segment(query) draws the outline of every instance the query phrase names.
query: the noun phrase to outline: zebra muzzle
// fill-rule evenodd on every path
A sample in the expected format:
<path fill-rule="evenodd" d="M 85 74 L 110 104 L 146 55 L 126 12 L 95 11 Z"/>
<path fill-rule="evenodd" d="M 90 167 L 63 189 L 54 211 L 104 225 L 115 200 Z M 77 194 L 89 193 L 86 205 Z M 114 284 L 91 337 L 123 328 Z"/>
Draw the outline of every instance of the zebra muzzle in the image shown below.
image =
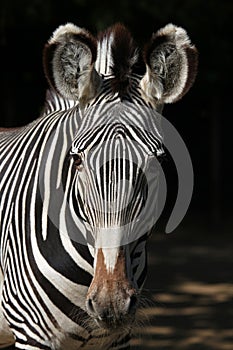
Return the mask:
<path fill-rule="evenodd" d="M 125 260 L 123 252 L 119 252 L 114 269 L 109 271 L 106 267 L 102 249 L 98 249 L 97 258 L 94 277 L 88 291 L 86 302 L 86 308 L 87 312 L 97 323 L 101 328 L 119 328 L 119 327 L 132 324 L 134 320 L 137 307 L 137 294 L 127 277 L 125 265 Z"/>

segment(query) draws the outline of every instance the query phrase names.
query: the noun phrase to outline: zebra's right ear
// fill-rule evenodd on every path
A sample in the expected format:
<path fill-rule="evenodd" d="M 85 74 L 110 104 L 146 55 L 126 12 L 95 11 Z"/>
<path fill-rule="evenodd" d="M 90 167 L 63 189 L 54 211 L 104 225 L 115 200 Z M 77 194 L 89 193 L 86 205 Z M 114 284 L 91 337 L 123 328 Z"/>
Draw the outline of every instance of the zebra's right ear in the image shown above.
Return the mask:
<path fill-rule="evenodd" d="M 70 23 L 58 27 L 58 28 L 45 46 L 44 51 L 43 59 L 45 75 L 50 85 L 58 91 L 63 97 L 74 100 L 79 100 L 80 103 L 84 104 L 86 103 L 96 96 L 98 90 L 101 82 L 101 79 L 94 67 L 97 54 L 97 44 L 96 40 L 89 32 Z"/>
<path fill-rule="evenodd" d="M 149 101 L 153 103 L 171 103 L 175 102 L 184 96 L 188 91 L 192 85 L 196 77 L 198 60 L 198 54 L 194 44 L 193 46 L 185 30 L 172 24 L 169 24 L 152 35 L 151 40 L 146 47 L 144 51 L 144 59 L 146 66 L 146 73 L 141 82 L 141 87 L 144 94 Z"/>

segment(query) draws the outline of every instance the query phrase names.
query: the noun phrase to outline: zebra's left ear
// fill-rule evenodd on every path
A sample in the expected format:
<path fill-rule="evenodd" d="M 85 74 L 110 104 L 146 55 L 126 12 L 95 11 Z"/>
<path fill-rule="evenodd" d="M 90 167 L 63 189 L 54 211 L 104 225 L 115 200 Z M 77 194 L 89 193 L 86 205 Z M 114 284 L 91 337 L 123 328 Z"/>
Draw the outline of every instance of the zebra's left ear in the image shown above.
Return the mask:
<path fill-rule="evenodd" d="M 149 101 L 161 103 L 173 103 L 183 97 L 192 85 L 196 77 L 198 60 L 198 54 L 196 48 L 192 45 L 188 36 L 185 30 L 172 24 L 168 24 L 157 32 L 153 34 L 151 40 L 144 50 L 144 60 L 147 68 L 146 73 L 141 82 L 141 88 Z"/>
<path fill-rule="evenodd" d="M 50 85 L 54 88 L 64 97 L 70 99 L 77 100 L 85 104 L 95 96 L 101 83 L 101 79 L 94 67 L 97 54 L 97 44 L 96 40 L 89 32 L 70 23 L 59 27 L 45 46 L 43 58 L 44 68 L 45 74 Z"/>

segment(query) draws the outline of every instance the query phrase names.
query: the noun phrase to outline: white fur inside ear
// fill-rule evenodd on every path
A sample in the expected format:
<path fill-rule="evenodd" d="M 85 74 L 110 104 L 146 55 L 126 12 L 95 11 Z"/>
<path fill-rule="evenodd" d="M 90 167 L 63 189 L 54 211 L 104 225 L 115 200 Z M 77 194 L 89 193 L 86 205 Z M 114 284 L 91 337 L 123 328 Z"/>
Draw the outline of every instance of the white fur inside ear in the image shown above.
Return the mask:
<path fill-rule="evenodd" d="M 53 44 L 59 42 L 61 37 L 65 35 L 66 34 L 76 34 L 85 33 L 86 35 L 90 35 L 89 34 L 86 30 L 75 25 L 71 23 L 67 23 L 66 25 L 62 25 L 57 28 L 52 35 L 48 42 L 49 44 Z"/>
<path fill-rule="evenodd" d="M 163 91 L 163 86 L 159 78 L 156 78 L 151 71 L 151 70 L 147 64 L 146 67 L 146 72 L 140 83 L 141 90 L 143 94 L 143 96 L 146 100 L 154 105 L 157 101 L 162 99 Z"/>
<path fill-rule="evenodd" d="M 172 103 L 180 99 L 189 88 L 187 84 L 189 81 L 193 82 L 192 76 L 195 78 L 195 73 L 192 72 L 192 68 L 195 72 L 196 64 L 192 58 L 189 63 L 189 57 L 191 50 L 195 56 L 196 49 L 191 43 L 186 31 L 182 28 L 174 25 L 170 23 L 152 35 L 152 38 L 150 46 L 148 46 L 146 54 L 146 73 L 141 82 L 142 91 L 146 96 L 150 102 L 155 103 L 159 101 L 162 103 Z M 188 85 L 191 86 L 192 82 Z"/>
<path fill-rule="evenodd" d="M 182 93 L 185 87 L 188 77 L 188 61 L 185 52 L 182 50 L 180 50 L 180 59 L 182 63 L 181 66 L 179 76 L 179 78 L 176 85 L 168 95 L 164 94 L 163 98 L 163 102 L 166 103 L 173 103 Z"/>
<path fill-rule="evenodd" d="M 172 93 L 166 96 L 166 93 L 163 99 L 164 103 L 172 103 L 181 95 L 184 88 L 186 84 L 188 77 L 188 62 L 186 54 L 184 50 L 185 47 L 190 46 L 188 47 L 193 47 L 185 29 L 181 27 L 176 26 L 171 23 L 170 23 L 156 33 L 156 37 L 161 36 L 168 36 L 170 40 L 174 43 L 176 47 L 179 51 L 180 56 L 180 60 L 182 61 L 179 80 L 177 83 L 176 87 L 173 89 Z"/>

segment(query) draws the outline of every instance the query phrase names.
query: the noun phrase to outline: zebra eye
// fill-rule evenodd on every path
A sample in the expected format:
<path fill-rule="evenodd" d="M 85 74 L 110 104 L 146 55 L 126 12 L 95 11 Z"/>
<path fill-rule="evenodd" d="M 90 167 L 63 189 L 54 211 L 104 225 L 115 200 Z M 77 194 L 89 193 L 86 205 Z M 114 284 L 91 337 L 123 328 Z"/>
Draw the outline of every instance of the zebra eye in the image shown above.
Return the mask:
<path fill-rule="evenodd" d="M 78 167 L 82 164 L 82 159 L 80 154 L 73 154 L 73 158 L 75 167 L 79 168 Z"/>

